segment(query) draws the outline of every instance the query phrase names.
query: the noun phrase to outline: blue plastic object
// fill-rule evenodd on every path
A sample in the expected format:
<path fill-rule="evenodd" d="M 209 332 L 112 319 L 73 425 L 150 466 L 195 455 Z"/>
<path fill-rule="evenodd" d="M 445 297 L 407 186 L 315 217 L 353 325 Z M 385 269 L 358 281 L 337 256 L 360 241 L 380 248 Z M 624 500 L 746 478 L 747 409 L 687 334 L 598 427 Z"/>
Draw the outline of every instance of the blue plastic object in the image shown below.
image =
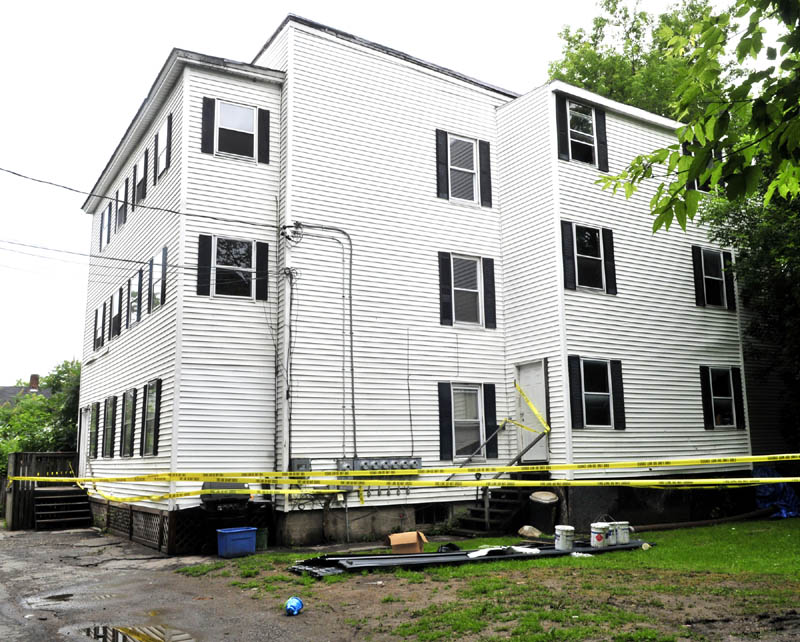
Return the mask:
<path fill-rule="evenodd" d="M 256 533 L 257 529 L 254 527 L 239 527 L 235 528 L 217 529 L 218 549 L 218 555 L 224 558 L 228 558 L 249 555 L 255 553 L 256 539 Z"/>
<path fill-rule="evenodd" d="M 299 597 L 293 596 L 286 601 L 285 606 L 285 611 L 287 615 L 292 616 L 299 614 L 302 609 L 304 605 L 302 601 Z"/>

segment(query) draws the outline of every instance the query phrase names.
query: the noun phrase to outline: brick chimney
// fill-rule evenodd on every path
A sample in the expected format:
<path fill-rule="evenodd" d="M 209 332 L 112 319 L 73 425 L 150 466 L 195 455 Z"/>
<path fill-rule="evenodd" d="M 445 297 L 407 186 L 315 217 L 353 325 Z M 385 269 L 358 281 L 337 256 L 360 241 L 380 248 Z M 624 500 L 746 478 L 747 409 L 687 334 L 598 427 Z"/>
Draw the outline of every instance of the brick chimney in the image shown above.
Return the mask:
<path fill-rule="evenodd" d="M 30 379 L 29 388 L 31 392 L 37 392 L 39 389 L 39 374 L 31 374 Z"/>

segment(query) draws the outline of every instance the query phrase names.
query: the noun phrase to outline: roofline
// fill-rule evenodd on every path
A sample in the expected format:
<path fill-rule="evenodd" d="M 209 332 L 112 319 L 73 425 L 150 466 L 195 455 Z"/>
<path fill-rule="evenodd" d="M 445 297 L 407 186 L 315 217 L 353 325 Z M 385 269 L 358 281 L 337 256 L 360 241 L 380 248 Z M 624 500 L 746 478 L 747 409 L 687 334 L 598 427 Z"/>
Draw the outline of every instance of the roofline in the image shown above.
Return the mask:
<path fill-rule="evenodd" d="M 328 33 L 336 37 L 388 55 L 479 87 L 508 97 L 513 99 L 519 97 L 521 94 L 492 85 L 448 68 L 429 62 L 400 51 L 355 35 L 294 14 L 290 12 L 253 59 L 252 64 L 262 55 L 289 22 L 293 22 Z"/>
<path fill-rule="evenodd" d="M 552 93 L 563 93 L 604 108 L 610 111 L 629 116 L 633 118 L 674 132 L 678 128 L 684 126 L 684 123 L 655 114 L 642 109 L 603 97 L 595 93 L 569 84 L 559 80 L 554 80 L 546 84 Z"/>
<path fill-rule="evenodd" d="M 144 119 L 147 108 L 161 92 L 165 90 L 165 84 L 171 72 L 176 65 L 193 65 L 201 67 L 212 67 L 238 75 L 258 76 L 268 81 L 282 83 L 285 77 L 283 72 L 269 69 L 251 64 L 208 55 L 182 49 L 174 48 L 170 53 L 143 101 L 80 209 L 87 211 L 92 200 L 100 196 L 99 192 L 102 184 L 108 177 L 109 171 L 129 140 L 129 136 L 134 132 Z"/>

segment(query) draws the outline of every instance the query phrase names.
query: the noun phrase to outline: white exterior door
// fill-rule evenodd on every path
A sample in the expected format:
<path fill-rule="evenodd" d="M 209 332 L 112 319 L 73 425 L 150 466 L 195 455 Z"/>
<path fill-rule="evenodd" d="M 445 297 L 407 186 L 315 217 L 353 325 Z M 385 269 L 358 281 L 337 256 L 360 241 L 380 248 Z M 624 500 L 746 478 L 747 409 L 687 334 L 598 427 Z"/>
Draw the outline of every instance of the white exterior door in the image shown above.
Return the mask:
<path fill-rule="evenodd" d="M 538 410 L 542 417 L 546 419 L 546 390 L 544 361 L 541 360 L 517 366 L 517 381 L 522 389 Z M 516 420 L 526 426 L 542 431 L 544 428 L 521 396 L 517 394 Z M 544 437 L 536 445 L 523 455 L 522 463 L 545 462 L 549 461 L 548 437 Z M 518 427 L 519 443 L 519 448 L 523 449 L 537 437 L 539 434 Z"/>
<path fill-rule="evenodd" d="M 77 440 L 78 452 L 78 472 L 79 476 L 85 476 L 88 444 L 88 436 L 90 425 L 91 413 L 91 409 L 87 407 L 81 410 L 79 414 L 79 420 Z"/>

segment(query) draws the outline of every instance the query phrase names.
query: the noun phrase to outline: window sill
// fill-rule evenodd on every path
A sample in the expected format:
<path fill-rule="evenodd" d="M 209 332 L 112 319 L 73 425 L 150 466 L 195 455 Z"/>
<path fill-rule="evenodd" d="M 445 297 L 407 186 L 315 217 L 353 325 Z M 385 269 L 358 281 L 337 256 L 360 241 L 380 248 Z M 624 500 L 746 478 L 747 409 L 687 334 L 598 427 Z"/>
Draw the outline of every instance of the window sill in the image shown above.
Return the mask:
<path fill-rule="evenodd" d="M 257 160 L 255 156 L 246 156 L 228 152 L 214 151 L 214 157 L 219 158 L 239 161 L 254 165 L 258 165 Z"/>
<path fill-rule="evenodd" d="M 451 204 L 478 210 L 492 210 L 493 207 L 482 206 L 480 201 L 469 201 L 456 198 L 450 197 L 446 200 Z M 441 199 L 437 198 L 437 200 L 445 200 Z"/>

